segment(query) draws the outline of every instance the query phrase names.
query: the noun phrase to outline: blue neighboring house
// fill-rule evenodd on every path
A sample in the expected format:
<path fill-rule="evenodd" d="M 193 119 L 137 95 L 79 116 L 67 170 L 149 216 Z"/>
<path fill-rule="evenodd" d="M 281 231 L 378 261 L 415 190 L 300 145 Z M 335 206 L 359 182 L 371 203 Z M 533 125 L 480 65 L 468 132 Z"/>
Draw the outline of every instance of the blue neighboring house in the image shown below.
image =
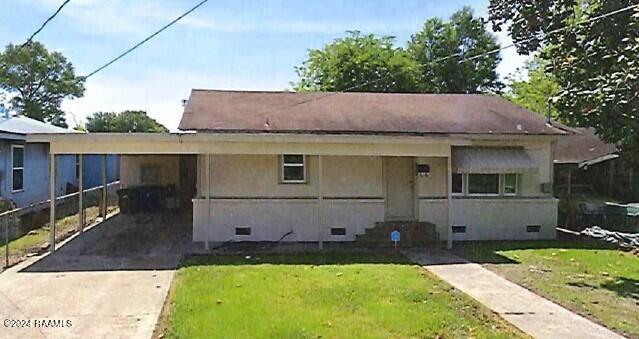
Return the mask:
<path fill-rule="evenodd" d="M 8 112 L 0 107 L 0 197 L 11 200 L 19 207 L 26 206 L 49 199 L 49 143 L 26 143 L 26 137 L 30 134 L 55 133 L 83 133 L 76 131 L 57 127 L 23 116 L 9 116 Z M 68 193 L 78 186 L 79 167 L 78 158 L 74 155 L 59 155 L 57 160 L 56 187 L 56 195 L 60 196 Z M 102 184 L 102 158 L 98 155 L 84 155 L 83 160 L 83 184 L 85 189 L 96 187 Z M 107 182 L 119 180 L 119 156 L 110 154 L 107 158 Z"/>

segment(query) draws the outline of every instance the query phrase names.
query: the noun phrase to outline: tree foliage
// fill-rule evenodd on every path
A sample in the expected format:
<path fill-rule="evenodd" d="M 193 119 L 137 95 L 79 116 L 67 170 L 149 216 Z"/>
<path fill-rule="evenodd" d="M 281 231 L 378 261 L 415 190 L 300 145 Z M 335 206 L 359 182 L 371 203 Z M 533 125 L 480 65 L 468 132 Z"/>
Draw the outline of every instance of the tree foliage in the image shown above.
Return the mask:
<path fill-rule="evenodd" d="M 134 111 L 128 110 L 120 113 L 106 112 L 96 112 L 91 116 L 87 117 L 87 121 L 84 127 L 88 132 L 142 132 L 159 133 L 168 132 L 168 129 L 154 119 L 148 116 L 145 111 Z"/>
<path fill-rule="evenodd" d="M 480 58 L 473 58 L 499 47 L 494 37 L 488 32 L 482 19 L 474 16 L 471 8 L 467 7 L 452 15 L 448 22 L 437 18 L 429 19 L 421 31 L 413 35 L 406 49 L 394 46 L 395 38 L 387 36 L 364 35 L 357 31 L 349 32 L 346 37 L 337 39 L 320 49 L 309 49 L 308 59 L 296 70 L 299 80 L 293 84 L 297 91 L 351 91 L 374 92 L 413 92 L 458 93 L 499 92 L 504 85 L 498 80 L 496 68 L 500 60 L 500 55 L 496 52 Z"/>
<path fill-rule="evenodd" d="M 46 122 L 63 127 L 68 127 L 64 117 L 64 113 L 60 108 L 63 99 L 81 97 L 84 93 L 84 79 L 75 75 L 74 69 L 71 63 L 59 52 L 49 52 L 40 42 L 31 42 L 23 46 L 9 44 L 3 53 L 0 52 L 0 90 L 5 91 L 11 97 L 9 101 L 12 108 L 19 113 L 34 119 Z"/>
<path fill-rule="evenodd" d="M 555 106 L 548 104 L 553 102 L 554 98 L 558 95 L 560 88 L 556 80 L 551 74 L 546 72 L 544 60 L 537 56 L 526 63 L 524 69 L 527 75 L 527 79 L 523 80 L 509 77 L 508 90 L 504 95 L 507 99 L 513 102 L 532 111 L 545 115 L 549 107 L 551 111 L 551 117 L 555 120 L 562 121 Z"/>
<path fill-rule="evenodd" d="M 499 48 L 496 38 L 488 31 L 482 18 L 475 17 L 470 7 L 464 7 L 462 10 L 455 12 L 447 22 L 437 18 L 427 19 L 421 31 L 413 35 L 408 45 L 408 51 L 411 55 L 421 66 L 422 73 L 419 88 L 421 92 L 450 93 L 464 93 L 499 92 L 504 86 L 499 80 L 496 69 L 501 59 L 498 53 L 490 53 L 484 56 L 478 56 Z"/>
<path fill-rule="evenodd" d="M 625 151 L 639 152 L 639 8 L 622 12 L 598 20 L 593 18 L 639 3 L 637 0 L 544 0 L 532 2 L 527 1 L 491 0 L 489 8 L 490 19 L 495 30 L 507 27 L 519 51 L 525 54 L 543 48 L 542 57 L 548 62 L 546 69 L 556 80 L 560 88 L 556 104 L 559 116 L 572 125 L 584 127 L 594 127 L 598 135 L 608 142 L 618 143 Z M 558 33 L 554 31 L 563 27 L 568 28 Z"/>
<path fill-rule="evenodd" d="M 419 74 L 417 65 L 404 50 L 393 46 L 394 38 L 389 36 L 380 37 L 370 34 L 364 35 L 357 31 L 350 31 L 346 37 L 336 39 L 322 48 L 309 50 L 308 58 L 300 67 L 295 68 L 299 78 L 298 82 L 293 84 L 297 91 L 346 91 L 369 92 L 411 92 L 416 91 Z"/>

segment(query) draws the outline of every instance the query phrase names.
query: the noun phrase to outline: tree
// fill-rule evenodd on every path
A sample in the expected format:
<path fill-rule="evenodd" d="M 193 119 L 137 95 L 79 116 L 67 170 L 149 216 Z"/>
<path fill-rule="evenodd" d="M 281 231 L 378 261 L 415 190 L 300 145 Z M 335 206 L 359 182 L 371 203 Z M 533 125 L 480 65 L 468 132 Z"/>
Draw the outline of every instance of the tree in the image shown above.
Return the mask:
<path fill-rule="evenodd" d="M 550 74 L 545 71 L 544 59 L 536 57 L 526 63 L 524 68 L 527 74 L 527 80 L 516 79 L 509 77 L 508 91 L 503 95 L 509 100 L 532 111 L 546 115 L 550 104 L 551 116 L 554 120 L 561 120 L 557 110 L 552 103 L 554 99 L 558 94 L 560 90 L 559 86 L 555 78 Z"/>
<path fill-rule="evenodd" d="M 300 67 L 296 67 L 296 72 L 299 77 L 298 82 L 292 84 L 297 91 L 346 91 L 369 92 L 416 92 L 419 75 L 418 66 L 405 50 L 393 46 L 394 38 L 389 36 L 379 37 L 371 34 L 363 35 L 356 31 L 350 31 L 346 37 L 337 39 L 320 49 L 311 49 L 308 54 L 308 58 Z"/>
<path fill-rule="evenodd" d="M 410 54 L 421 66 L 422 75 L 420 85 L 420 91 L 424 92 L 447 93 L 464 93 L 499 92 L 504 86 L 499 80 L 496 69 L 501 59 L 498 53 L 491 53 L 481 57 L 476 57 L 482 54 L 499 48 L 496 38 L 488 32 L 482 18 L 475 17 L 470 7 L 466 7 L 454 13 L 448 22 L 435 18 L 427 19 L 421 31 L 412 36 L 407 49 Z"/>
<path fill-rule="evenodd" d="M 64 117 L 64 113 L 60 108 L 63 99 L 81 97 L 84 93 L 84 79 L 75 75 L 74 68 L 60 52 L 49 52 L 40 42 L 31 42 L 23 46 L 9 44 L 5 49 L 4 53 L 0 53 L 0 89 L 12 96 L 9 101 L 13 109 L 19 113 L 34 119 L 46 122 L 63 127 L 68 127 Z"/>
<path fill-rule="evenodd" d="M 91 116 L 87 117 L 87 121 L 84 127 L 88 132 L 140 132 L 161 133 L 168 132 L 168 129 L 154 119 L 148 116 L 145 111 L 135 111 L 127 110 L 120 113 L 106 112 L 96 112 Z"/>
<path fill-rule="evenodd" d="M 624 151 L 639 153 L 639 61 L 639 7 L 619 12 L 609 17 L 596 17 L 638 4 L 637 0 L 542 0 L 534 3 L 508 0 L 491 0 L 489 7 L 490 18 L 496 31 L 507 27 L 520 53 L 528 53 L 543 48 L 542 56 L 548 63 L 545 70 L 553 75 L 560 87 L 556 104 L 559 116 L 570 124 L 581 127 L 593 127 L 605 141 L 618 144 Z"/>

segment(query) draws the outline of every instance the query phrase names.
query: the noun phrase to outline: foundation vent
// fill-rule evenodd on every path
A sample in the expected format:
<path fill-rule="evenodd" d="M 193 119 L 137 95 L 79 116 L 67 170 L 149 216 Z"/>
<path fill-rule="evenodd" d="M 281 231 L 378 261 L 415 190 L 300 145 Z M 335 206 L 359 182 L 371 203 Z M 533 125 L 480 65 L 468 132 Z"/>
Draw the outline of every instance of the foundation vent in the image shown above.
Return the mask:
<path fill-rule="evenodd" d="M 251 227 L 239 226 L 235 228 L 235 234 L 241 236 L 246 236 L 251 235 Z"/>

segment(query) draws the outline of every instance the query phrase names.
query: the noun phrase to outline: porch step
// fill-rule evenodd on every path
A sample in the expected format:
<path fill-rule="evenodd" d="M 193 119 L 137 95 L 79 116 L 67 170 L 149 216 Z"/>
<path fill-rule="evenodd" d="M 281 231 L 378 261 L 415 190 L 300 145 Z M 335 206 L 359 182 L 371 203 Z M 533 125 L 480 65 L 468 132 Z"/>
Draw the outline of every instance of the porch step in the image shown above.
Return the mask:
<path fill-rule="evenodd" d="M 399 244 L 402 247 L 406 247 L 425 246 L 439 241 L 439 236 L 436 230 L 436 226 L 429 222 L 407 221 L 395 221 L 391 222 L 376 222 L 374 227 L 366 229 L 364 234 L 356 235 L 356 241 L 368 245 L 377 245 L 383 247 L 390 246 L 394 246 L 390 239 L 390 235 L 392 231 L 396 230 L 400 232 L 401 238 Z"/>

